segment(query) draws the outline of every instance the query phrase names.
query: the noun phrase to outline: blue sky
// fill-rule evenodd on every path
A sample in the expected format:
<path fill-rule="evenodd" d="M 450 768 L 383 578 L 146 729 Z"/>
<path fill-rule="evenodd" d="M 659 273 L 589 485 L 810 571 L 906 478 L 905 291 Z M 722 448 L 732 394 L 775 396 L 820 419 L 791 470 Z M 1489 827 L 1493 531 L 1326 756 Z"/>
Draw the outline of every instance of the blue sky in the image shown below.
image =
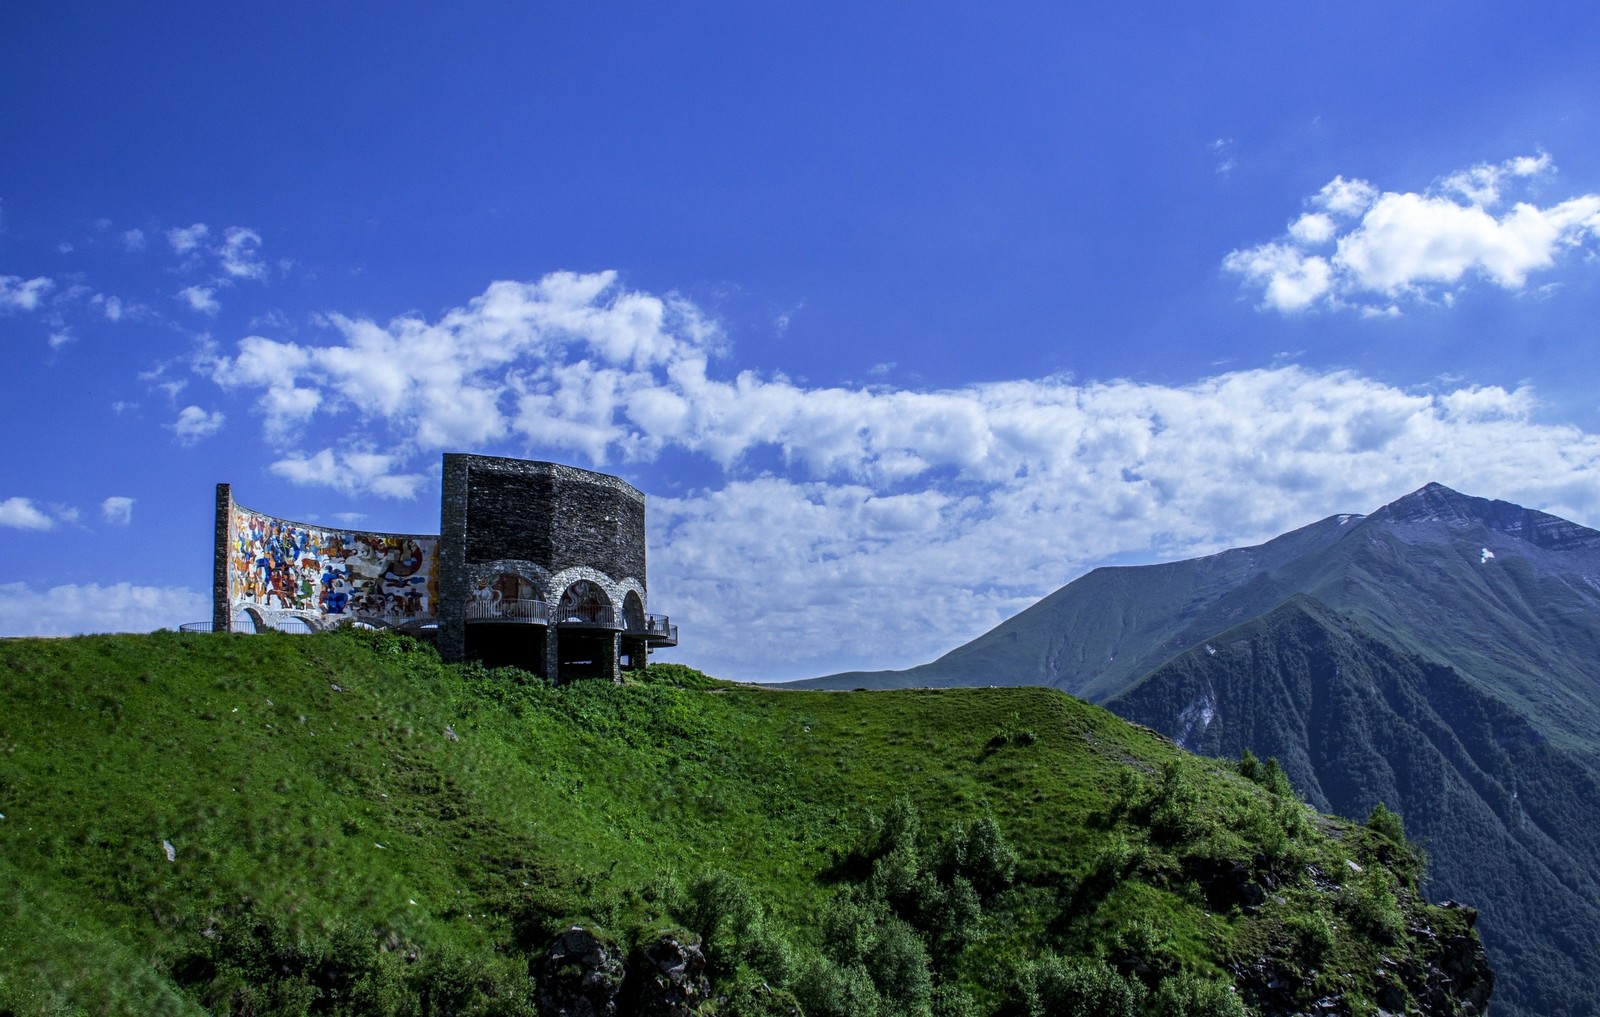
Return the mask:
<path fill-rule="evenodd" d="M 734 678 L 792 678 L 846 668 L 911 666 L 972 637 L 1093 566 L 1206 554 L 1341 512 L 1364 512 L 1433 480 L 1600 525 L 1600 14 L 1589 4 L 1506 4 L 1157 4 L 1086 12 L 1057 4 L 965 5 L 534 4 L 280 6 L 7 4 L 0 15 L 0 330 L 9 376 L 0 428 L 0 633 L 41 634 L 167 626 L 209 615 L 211 485 L 228 480 L 244 505 L 292 518 L 422 533 L 437 529 L 439 453 L 459 450 L 567 461 L 620 474 L 650 495 L 651 606 L 684 626 L 678 658 Z"/>

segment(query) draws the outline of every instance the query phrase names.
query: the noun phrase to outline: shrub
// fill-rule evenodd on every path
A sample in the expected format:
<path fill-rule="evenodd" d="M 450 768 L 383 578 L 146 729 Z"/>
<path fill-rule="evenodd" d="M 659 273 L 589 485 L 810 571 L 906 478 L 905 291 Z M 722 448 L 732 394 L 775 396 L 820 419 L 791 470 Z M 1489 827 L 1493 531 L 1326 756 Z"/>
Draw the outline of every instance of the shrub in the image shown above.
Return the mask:
<path fill-rule="evenodd" d="M 1338 894 L 1338 909 L 1354 924 L 1383 943 L 1394 943 L 1405 933 L 1405 917 L 1399 906 L 1394 890 L 1380 870 L 1370 870 L 1364 875 L 1345 884 Z"/>
<path fill-rule="evenodd" d="M 1156 792 L 1149 818 L 1152 834 L 1159 839 L 1171 843 L 1192 840 L 1201 834 L 1205 827 L 1196 791 L 1175 760 L 1164 765 L 1161 780 Z"/>
<path fill-rule="evenodd" d="M 946 868 L 958 876 L 965 878 L 983 899 L 990 899 L 1011 885 L 1014 879 L 1018 860 L 1017 854 L 1005 838 L 993 816 L 985 815 L 971 823 L 958 828 L 946 846 Z"/>
<path fill-rule="evenodd" d="M 1090 959 L 1067 959 L 1051 954 L 1047 954 L 1016 969 L 1008 993 L 1007 1012 L 1027 1017 L 1142 1017 L 1147 993 L 1143 986 L 1124 978 L 1102 961 Z"/>
<path fill-rule="evenodd" d="M 1323 913 L 1312 911 L 1292 913 L 1285 918 L 1285 930 L 1294 941 L 1297 953 L 1308 964 L 1318 964 L 1333 947 L 1335 940 L 1333 925 Z"/>
<path fill-rule="evenodd" d="M 786 941 L 769 927 L 765 909 L 740 879 L 720 870 L 699 879 L 686 891 L 687 904 L 680 913 L 681 919 L 702 936 L 708 964 L 718 977 L 731 977 L 742 964 L 747 965 L 778 986 L 786 985 L 793 977 L 792 953 Z"/>
<path fill-rule="evenodd" d="M 867 957 L 868 971 L 880 994 L 897 1005 L 897 1009 L 912 1012 L 925 1012 L 932 992 L 932 979 L 927 951 L 913 929 L 902 920 L 890 917 L 878 926 L 874 943 Z"/>
<path fill-rule="evenodd" d="M 1391 810 L 1383 803 L 1379 802 L 1374 806 L 1365 823 L 1366 827 L 1398 845 L 1406 845 L 1406 839 L 1402 820 L 1398 813 Z"/>
<path fill-rule="evenodd" d="M 1245 1017 L 1247 1010 L 1238 995 L 1228 985 L 1202 978 L 1191 972 L 1185 971 L 1163 980 L 1154 994 L 1147 1011 L 1150 1017 Z"/>
<path fill-rule="evenodd" d="M 875 1017 L 880 1011 L 881 1001 L 871 977 L 862 965 L 838 965 L 823 957 L 818 957 L 804 971 L 795 985 L 795 995 L 807 1017 Z"/>

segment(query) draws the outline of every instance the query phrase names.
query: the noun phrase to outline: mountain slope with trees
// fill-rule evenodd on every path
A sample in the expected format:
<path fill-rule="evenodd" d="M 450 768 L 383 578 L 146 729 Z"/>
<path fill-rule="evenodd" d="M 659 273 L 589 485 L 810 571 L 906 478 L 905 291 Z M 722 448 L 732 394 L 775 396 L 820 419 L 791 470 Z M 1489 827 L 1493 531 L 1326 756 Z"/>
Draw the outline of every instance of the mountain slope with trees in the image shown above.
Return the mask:
<path fill-rule="evenodd" d="M 1495 1010 L 1510 1014 L 1585 1014 L 1600 1008 L 1600 979 L 1591 966 L 1600 949 L 1600 798 L 1595 777 L 1600 745 L 1600 533 L 1551 515 L 1430 485 L 1368 515 L 1336 515 L 1262 544 L 1188 561 L 1093 571 L 987 633 L 931 663 L 901 672 L 844 674 L 799 684 L 832 688 L 1035 684 L 1055 686 L 1157 729 L 1195 750 L 1235 758 L 1242 751 L 1278 757 L 1298 790 L 1319 807 L 1359 818 L 1381 801 L 1400 809 L 1433 859 L 1430 892 L 1472 900 L 1484 907 L 1484 939 L 1503 976 Z"/>

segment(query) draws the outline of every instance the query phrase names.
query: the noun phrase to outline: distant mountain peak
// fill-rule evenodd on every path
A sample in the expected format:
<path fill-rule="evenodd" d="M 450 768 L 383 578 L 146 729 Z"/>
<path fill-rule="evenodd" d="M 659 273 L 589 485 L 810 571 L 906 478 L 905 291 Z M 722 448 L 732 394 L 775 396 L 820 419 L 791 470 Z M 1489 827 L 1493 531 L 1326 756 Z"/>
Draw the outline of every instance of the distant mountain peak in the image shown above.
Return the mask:
<path fill-rule="evenodd" d="M 1600 532 L 1547 513 L 1503 501 L 1480 498 L 1463 494 L 1436 482 L 1431 483 L 1377 510 L 1370 518 L 1399 523 L 1436 523 L 1452 526 L 1479 525 L 1526 541 L 1542 548 L 1600 547 Z"/>
<path fill-rule="evenodd" d="M 1396 520 L 1413 521 L 1429 521 L 1473 518 L 1477 515 L 1472 510 L 1470 503 L 1483 500 L 1464 495 L 1438 482 L 1429 482 L 1425 486 L 1382 507 L 1377 512 Z"/>

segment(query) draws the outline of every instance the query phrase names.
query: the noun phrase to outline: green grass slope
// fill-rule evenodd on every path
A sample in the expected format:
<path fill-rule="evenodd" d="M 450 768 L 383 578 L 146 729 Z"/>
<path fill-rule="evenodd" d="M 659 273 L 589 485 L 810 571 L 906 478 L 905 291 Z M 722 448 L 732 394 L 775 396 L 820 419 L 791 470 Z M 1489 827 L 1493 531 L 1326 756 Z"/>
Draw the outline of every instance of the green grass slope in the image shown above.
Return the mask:
<path fill-rule="evenodd" d="M 703 936 L 714 990 L 702 1014 L 1210 1014 L 1328 1012 L 1456 1013 L 1487 990 L 1469 909 L 1426 906 L 1417 896 L 1418 864 L 1389 814 L 1361 826 L 1308 813 L 1275 767 L 1234 766 L 1185 754 L 1160 736 L 1050 689 L 984 689 L 856 694 L 783 692 L 718 683 L 682 667 L 655 667 L 643 683 L 549 686 L 520 672 L 443 666 L 428 647 L 385 633 L 290 636 L 173 635 L 0 641 L 0 1014 L 535 1014 L 538 960 L 554 935 L 577 921 L 636 951 L 667 929 Z"/>

